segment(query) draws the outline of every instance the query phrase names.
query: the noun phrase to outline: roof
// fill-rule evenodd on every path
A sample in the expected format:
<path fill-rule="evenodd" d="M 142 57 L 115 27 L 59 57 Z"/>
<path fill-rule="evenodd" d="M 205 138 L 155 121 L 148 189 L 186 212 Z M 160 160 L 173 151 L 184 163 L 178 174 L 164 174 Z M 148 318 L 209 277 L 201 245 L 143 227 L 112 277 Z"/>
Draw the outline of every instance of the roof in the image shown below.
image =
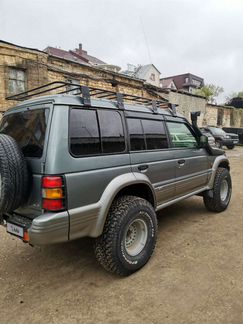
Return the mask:
<path fill-rule="evenodd" d="M 32 99 L 26 100 L 15 106 L 7 110 L 3 115 L 7 115 L 13 112 L 17 112 L 20 109 L 26 107 L 27 104 L 29 108 L 33 105 L 48 103 L 59 105 L 66 105 L 67 107 L 72 106 L 72 107 L 79 106 L 79 107 L 83 105 L 83 99 L 81 96 L 66 94 L 61 94 L 57 95 L 51 95 L 43 96 Z M 91 99 L 91 107 L 106 108 L 118 109 L 116 101 L 104 99 Z M 124 101 L 124 106 L 125 110 L 129 111 L 133 111 L 153 114 L 152 108 L 142 105 L 134 104 L 130 104 Z M 169 109 L 163 109 L 161 108 L 157 110 L 157 114 L 162 115 L 166 115 L 171 116 L 172 114 Z M 186 118 L 178 112 L 176 117 Z"/>
<path fill-rule="evenodd" d="M 45 52 L 52 56 L 59 57 L 57 58 L 62 58 L 67 60 L 72 61 L 77 63 L 89 65 L 87 60 L 72 54 L 72 52 L 71 52 L 57 48 L 52 47 L 48 47 L 44 49 Z"/>
<path fill-rule="evenodd" d="M 152 67 L 157 70 L 160 75 L 160 71 L 152 64 L 148 64 L 146 65 L 139 66 L 135 73 L 135 76 L 140 77 L 138 78 L 145 79 L 147 75 L 147 74 L 151 68 Z"/>
<path fill-rule="evenodd" d="M 80 47 L 78 49 L 72 50 L 67 51 L 62 49 L 49 46 L 43 50 L 46 52 L 50 55 L 68 60 L 78 63 L 83 64 L 89 65 L 93 65 L 106 64 L 105 62 L 95 57 L 88 54 L 87 51 L 83 50 L 81 45 L 80 43 Z"/>
<path fill-rule="evenodd" d="M 177 89 L 182 89 L 185 84 L 185 78 L 188 77 L 188 78 L 191 77 L 203 83 L 203 78 L 202 78 L 190 73 L 186 73 L 184 74 L 176 75 L 163 78 L 160 79 L 161 81 L 169 79 L 173 79 L 174 84 L 176 85 Z"/>
<path fill-rule="evenodd" d="M 162 87 L 165 88 L 170 88 L 172 82 L 176 88 L 176 85 L 174 83 L 173 78 L 165 78 L 167 79 L 163 79 L 159 80 L 163 82 L 160 83 L 162 83 Z"/>
<path fill-rule="evenodd" d="M 15 43 L 8 42 L 0 39 L 0 44 L 2 43 L 8 45 L 14 46 L 19 48 L 21 49 L 33 51 L 39 52 L 43 54 L 47 54 L 47 53 L 38 49 L 27 47 L 22 46 L 14 44 Z"/>

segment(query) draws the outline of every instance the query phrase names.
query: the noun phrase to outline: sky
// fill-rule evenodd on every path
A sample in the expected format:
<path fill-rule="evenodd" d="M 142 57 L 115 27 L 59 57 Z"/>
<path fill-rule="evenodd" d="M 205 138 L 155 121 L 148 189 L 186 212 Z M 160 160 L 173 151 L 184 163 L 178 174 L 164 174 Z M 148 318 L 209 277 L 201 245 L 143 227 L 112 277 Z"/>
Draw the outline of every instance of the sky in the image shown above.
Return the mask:
<path fill-rule="evenodd" d="M 59 47 L 67 50 L 77 48 L 79 43 L 83 43 L 83 49 L 87 50 L 89 54 L 97 57 L 108 63 L 117 65 L 126 70 L 127 62 L 136 65 L 153 63 L 161 73 L 161 77 L 165 77 L 189 72 L 204 78 L 205 83 L 211 83 L 224 88 L 224 94 L 218 99 L 223 102 L 225 97 L 232 93 L 243 90 L 243 0 L 83 0 L 0 0 L 0 39 L 23 46 L 34 48 L 43 49 L 48 46 Z"/>

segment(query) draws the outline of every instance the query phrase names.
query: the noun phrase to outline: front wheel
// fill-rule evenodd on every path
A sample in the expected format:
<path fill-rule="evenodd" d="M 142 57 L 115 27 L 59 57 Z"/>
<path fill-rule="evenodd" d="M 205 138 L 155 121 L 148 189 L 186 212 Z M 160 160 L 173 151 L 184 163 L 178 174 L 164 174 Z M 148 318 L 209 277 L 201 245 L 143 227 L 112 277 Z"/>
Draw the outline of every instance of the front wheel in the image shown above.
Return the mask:
<path fill-rule="evenodd" d="M 234 149 L 235 144 L 234 146 L 234 144 L 230 145 L 227 145 L 227 148 L 230 149 Z"/>
<path fill-rule="evenodd" d="M 216 148 L 220 148 L 219 149 L 223 147 L 221 146 L 223 146 L 221 141 L 220 140 L 216 140 L 215 143 Z"/>
<path fill-rule="evenodd" d="M 217 212 L 221 212 L 225 210 L 227 208 L 230 201 L 232 190 L 232 184 L 230 174 L 228 170 L 229 169 L 221 168 L 219 167 L 216 172 L 213 189 L 204 193 L 203 200 L 204 198 L 204 203 L 207 209 L 211 211 Z"/>
<path fill-rule="evenodd" d="M 115 200 L 110 209 L 104 228 L 102 235 L 95 240 L 95 252 L 97 260 L 104 268 L 110 272 L 116 273 L 120 275 L 129 275 L 141 268 L 148 262 L 153 252 L 156 243 L 157 235 L 157 218 L 153 208 L 149 202 L 141 198 L 133 196 L 124 196 Z"/>

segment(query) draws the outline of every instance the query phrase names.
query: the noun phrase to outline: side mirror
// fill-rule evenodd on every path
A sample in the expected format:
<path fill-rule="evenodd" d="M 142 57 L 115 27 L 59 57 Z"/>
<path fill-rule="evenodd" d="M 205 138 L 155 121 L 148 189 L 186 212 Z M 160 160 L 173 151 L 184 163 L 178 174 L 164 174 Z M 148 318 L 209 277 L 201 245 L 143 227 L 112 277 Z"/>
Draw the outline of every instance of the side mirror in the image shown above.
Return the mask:
<path fill-rule="evenodd" d="M 208 137 L 205 135 L 201 135 L 200 138 L 200 147 L 205 148 L 208 144 Z"/>

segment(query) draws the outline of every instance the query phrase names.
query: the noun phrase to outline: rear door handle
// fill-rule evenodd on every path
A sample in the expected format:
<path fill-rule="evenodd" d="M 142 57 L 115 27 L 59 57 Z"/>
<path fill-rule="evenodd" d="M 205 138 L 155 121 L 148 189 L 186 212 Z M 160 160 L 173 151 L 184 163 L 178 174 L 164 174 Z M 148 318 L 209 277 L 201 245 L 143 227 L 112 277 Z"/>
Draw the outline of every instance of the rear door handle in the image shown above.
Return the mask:
<path fill-rule="evenodd" d="M 180 166 L 184 165 L 185 164 L 185 160 L 183 159 L 177 161 Z"/>
<path fill-rule="evenodd" d="M 144 171 L 148 169 L 148 165 L 139 165 L 138 168 L 139 171 Z"/>

